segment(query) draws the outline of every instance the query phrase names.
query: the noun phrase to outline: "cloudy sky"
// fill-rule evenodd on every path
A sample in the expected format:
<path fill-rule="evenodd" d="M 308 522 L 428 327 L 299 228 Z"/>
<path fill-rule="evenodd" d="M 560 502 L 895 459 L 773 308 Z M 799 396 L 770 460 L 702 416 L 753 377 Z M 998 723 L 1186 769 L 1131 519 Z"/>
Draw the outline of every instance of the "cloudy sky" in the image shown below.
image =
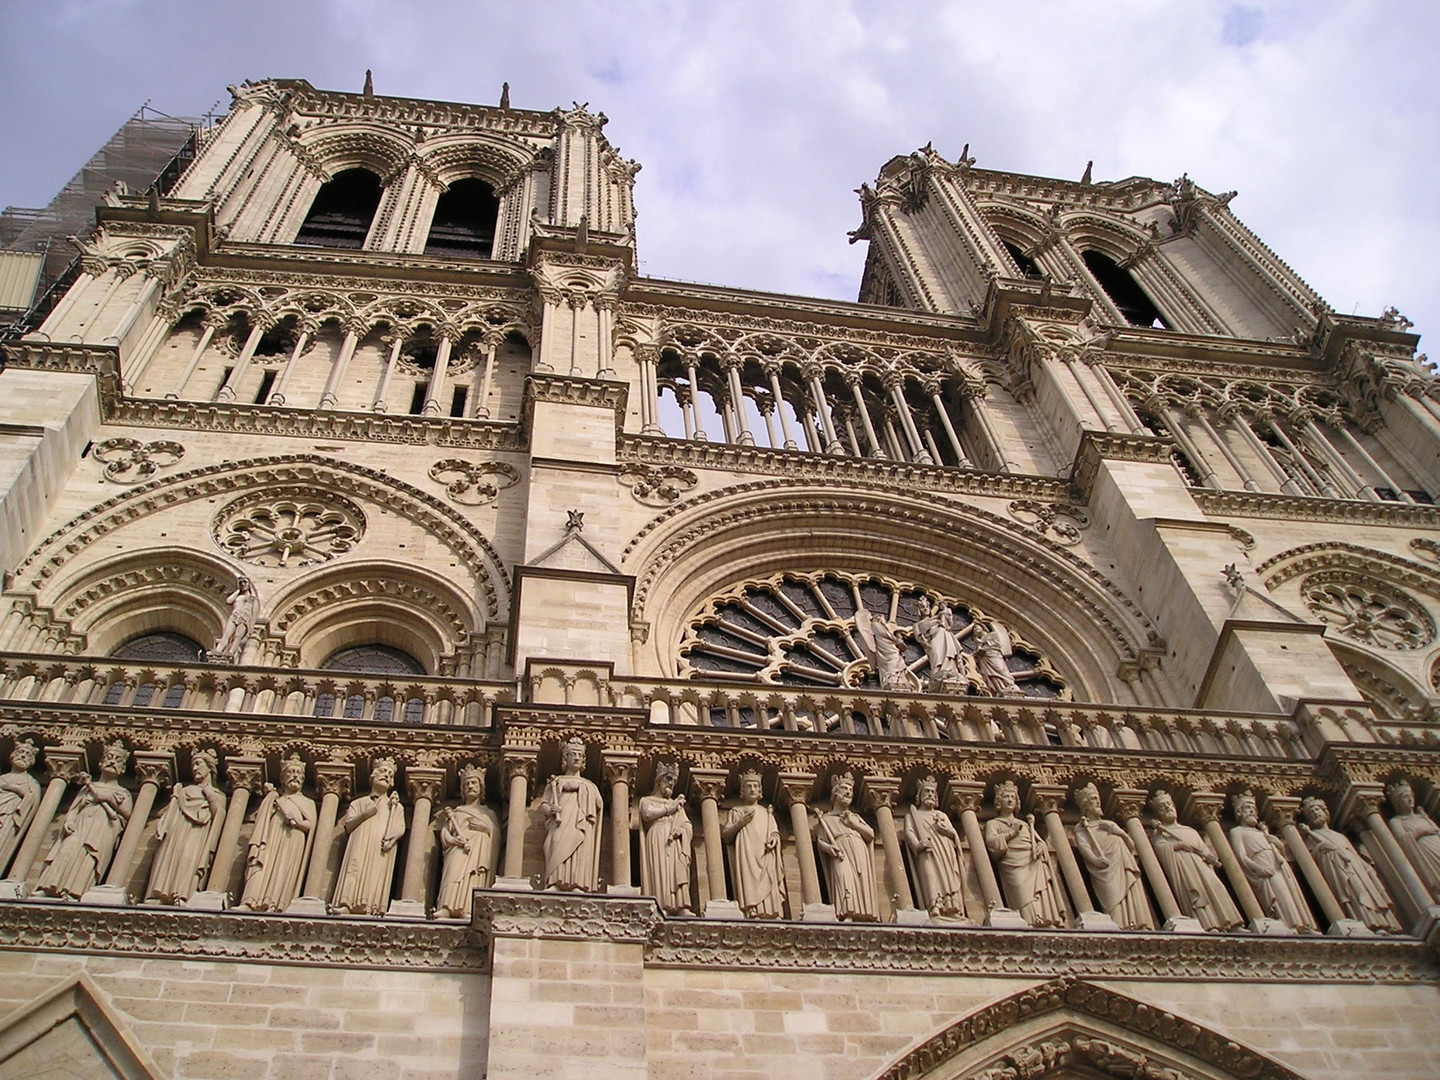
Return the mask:
<path fill-rule="evenodd" d="M 228 103 L 225 84 L 263 77 L 303 77 L 322 88 L 358 90 L 369 67 L 378 93 L 491 103 L 508 80 L 516 107 L 547 109 L 576 100 L 608 115 L 611 142 L 643 165 L 636 192 L 641 268 L 651 275 L 850 300 L 856 295 L 864 251 L 844 235 L 859 222 L 854 190 L 892 156 L 928 142 L 952 161 L 967 142 L 982 167 L 1077 178 L 1090 158 L 1098 181 L 1140 174 L 1168 181 L 1185 172 L 1209 191 L 1240 190 L 1232 209 L 1339 310 L 1371 315 L 1394 303 L 1425 332 L 1440 327 L 1440 204 L 1434 179 L 1440 162 L 1440 81 L 1434 67 L 1440 15 L 1426 0 L 862 0 L 511 0 L 0 0 L 0 204 L 41 205 L 140 104 L 188 116 Z"/>

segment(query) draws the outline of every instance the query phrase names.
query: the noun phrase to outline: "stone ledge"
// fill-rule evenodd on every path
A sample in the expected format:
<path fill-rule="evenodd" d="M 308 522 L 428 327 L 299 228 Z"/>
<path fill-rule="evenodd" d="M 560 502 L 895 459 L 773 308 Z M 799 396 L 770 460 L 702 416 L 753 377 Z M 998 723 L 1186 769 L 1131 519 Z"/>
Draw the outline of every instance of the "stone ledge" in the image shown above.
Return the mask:
<path fill-rule="evenodd" d="M 605 894 L 528 893 L 482 890 L 475 893 L 472 925 L 475 930 L 490 937 L 523 937 L 639 943 L 647 943 L 664 921 L 657 902 L 652 897 L 629 897 Z"/>
<path fill-rule="evenodd" d="M 646 956 L 647 967 L 740 969 L 762 967 L 766 970 L 1057 977 L 1066 975 L 1109 979 L 1198 978 L 1243 981 L 1416 983 L 1440 983 L 1440 965 L 1423 943 L 1414 939 L 1330 939 L 1318 937 L 1278 939 L 1238 934 L 1183 935 L 1068 931 L 1014 931 L 967 927 L 941 928 L 805 924 L 789 922 L 708 923 L 666 920 L 651 937 Z"/>
<path fill-rule="evenodd" d="M 9 949 L 168 959 L 335 967 L 480 973 L 488 969 L 488 948 L 462 924 L 401 922 L 331 917 L 310 919 L 239 912 L 217 913 L 171 909 L 95 907 L 45 902 L 6 902 L 0 905 L 0 938 Z"/>

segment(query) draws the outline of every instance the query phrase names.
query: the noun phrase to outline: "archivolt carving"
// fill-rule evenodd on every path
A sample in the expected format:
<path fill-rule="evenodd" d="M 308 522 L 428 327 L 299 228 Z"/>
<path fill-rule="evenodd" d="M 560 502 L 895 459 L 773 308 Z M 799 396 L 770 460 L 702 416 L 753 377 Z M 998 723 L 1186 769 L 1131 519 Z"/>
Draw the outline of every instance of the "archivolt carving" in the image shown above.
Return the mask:
<path fill-rule="evenodd" d="M 78 552 L 113 530 L 164 507 L 247 489 L 301 486 L 322 490 L 342 490 L 353 496 L 373 501 L 415 521 L 451 548 L 478 580 L 482 607 L 487 621 L 499 619 L 503 601 L 508 604 L 509 581 L 503 562 L 488 540 L 457 512 L 431 496 L 380 471 L 316 455 L 305 454 L 221 463 L 198 468 L 167 479 L 149 481 L 81 513 L 46 538 L 16 570 L 15 578 L 38 590 Z"/>
<path fill-rule="evenodd" d="M 1087 688 L 1076 693 L 1116 694 L 1109 681 L 1118 661 L 1164 645 L 1144 614 L 1105 577 L 1054 541 L 1032 535 L 1017 535 L 1012 524 L 992 513 L 932 496 L 927 504 L 895 498 L 891 493 L 820 480 L 787 489 L 767 480 L 704 493 L 674 506 L 649 522 L 627 546 L 622 559 L 636 569 L 637 585 L 631 620 L 656 624 L 651 640 L 661 649 L 675 649 L 682 633 L 678 622 L 659 629 L 657 618 L 678 619 L 679 611 L 650 612 L 657 583 L 684 566 L 692 588 L 705 591 L 677 598 L 687 607 L 744 573 L 743 565 L 763 554 L 788 558 L 794 570 L 812 569 L 815 557 L 831 561 L 848 553 L 853 566 L 884 563 L 889 572 L 941 582 L 1010 578 L 1004 601 L 992 604 L 976 591 L 970 594 L 1012 625 L 1044 627 L 1045 651 L 1076 661 L 1088 655 Z M 667 603 L 676 602 L 675 588 L 663 590 Z M 889 534 L 884 544 L 875 543 L 878 534 Z"/>
<path fill-rule="evenodd" d="M 1271 591 L 1286 582 L 1300 576 L 1323 570 L 1344 570 L 1379 578 L 1394 585 L 1440 597 L 1440 572 L 1436 568 L 1376 549 L 1335 541 L 1327 541 L 1295 547 L 1279 553 L 1256 566 L 1256 572 Z"/>
<path fill-rule="evenodd" d="M 1037 986 L 976 1011 L 912 1049 L 879 1075 L 879 1080 L 951 1080 L 1006 1076 L 1028 1080 L 1072 1075 L 1077 1071 L 1128 1080 L 1173 1080 L 1243 1078 L 1247 1080 L 1303 1080 L 1300 1075 L 1218 1033 L 1166 1011 L 1087 981 L 1062 978 Z M 1012 1072 L 987 1072 L 998 1067 Z"/>
<path fill-rule="evenodd" d="M 1417 649 L 1429 644 L 1435 637 L 1434 622 L 1420 605 L 1404 593 L 1377 581 L 1338 571 L 1315 574 L 1305 580 L 1301 587 L 1302 598 L 1312 613 L 1342 635 L 1370 646 L 1388 649 Z"/>

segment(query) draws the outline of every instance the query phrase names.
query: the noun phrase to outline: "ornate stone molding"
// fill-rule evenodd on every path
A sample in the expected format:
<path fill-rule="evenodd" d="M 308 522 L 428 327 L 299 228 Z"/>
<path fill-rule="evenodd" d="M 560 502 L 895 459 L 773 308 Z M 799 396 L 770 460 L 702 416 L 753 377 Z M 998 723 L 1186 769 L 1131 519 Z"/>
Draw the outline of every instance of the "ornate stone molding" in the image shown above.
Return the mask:
<path fill-rule="evenodd" d="M 184 456 L 185 450 L 181 444 L 171 441 L 156 441 L 145 443 L 134 439 L 118 437 L 104 440 L 93 447 L 93 454 L 96 460 L 104 464 L 103 475 L 106 480 L 124 484 L 133 484 L 148 479 L 162 468 L 175 464 Z"/>
<path fill-rule="evenodd" d="M 1147 435 L 1128 435 L 1087 430 L 1083 434 L 1071 471 L 1071 484 L 1082 502 L 1088 503 L 1092 487 L 1102 459 L 1158 463 L 1171 463 L 1175 443 L 1169 438 Z"/>
<path fill-rule="evenodd" d="M 1319 978 L 1343 982 L 1440 983 L 1440 968 L 1420 941 L 1304 938 L 1279 942 L 1256 935 L 1200 935 L 1019 932 L 986 928 L 831 925 L 760 921 L 730 923 L 666 920 L 647 945 L 647 964 L 665 967 L 948 974 L 1054 977 L 1204 979 L 1306 982 Z"/>
<path fill-rule="evenodd" d="M 595 894 L 519 893 L 482 890 L 475 895 L 472 926 L 478 932 L 489 937 L 552 938 L 639 944 L 648 941 L 663 920 L 657 901 L 649 897 L 633 898 Z"/>
<path fill-rule="evenodd" d="M 1440 507 L 1398 503 L 1332 499 L 1281 494 L 1222 491 L 1192 488 L 1191 495 L 1203 511 L 1214 517 L 1262 518 L 1429 528 L 1440 527 Z"/>
<path fill-rule="evenodd" d="M 131 956 L 181 960 L 229 961 L 356 968 L 482 973 L 488 966 L 488 950 L 463 926 L 409 921 L 356 920 L 331 917 L 310 919 L 229 912 L 223 914 L 169 909 L 125 908 L 89 908 L 69 904 L 0 902 L 0 928 L 10 948 L 29 951 Z"/>

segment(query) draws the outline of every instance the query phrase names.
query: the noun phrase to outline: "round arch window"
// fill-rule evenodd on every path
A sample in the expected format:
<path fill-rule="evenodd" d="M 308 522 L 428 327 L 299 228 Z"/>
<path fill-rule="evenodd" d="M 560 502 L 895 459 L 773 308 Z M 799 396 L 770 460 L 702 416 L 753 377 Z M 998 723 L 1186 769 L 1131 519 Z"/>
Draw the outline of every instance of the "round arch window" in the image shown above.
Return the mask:
<path fill-rule="evenodd" d="M 377 643 L 342 648 L 331 654 L 320 666 L 323 671 L 394 677 L 427 675 L 424 666 L 412 655 L 398 648 Z M 375 699 L 373 712 L 369 719 L 388 723 L 396 718 L 396 696 L 385 694 Z M 345 698 L 340 716 L 346 719 L 365 719 L 366 700 L 363 694 L 351 694 Z M 418 723 L 424 720 L 425 702 L 419 698 L 410 698 L 403 703 L 402 718 L 406 723 Z M 324 693 L 317 696 L 314 716 L 332 717 L 335 711 L 336 694 Z"/>
<path fill-rule="evenodd" d="M 185 635 L 171 630 L 140 635 L 130 639 L 109 653 L 111 659 L 163 665 L 196 662 L 202 651 L 202 645 Z M 185 691 L 184 685 L 180 683 L 164 687 L 154 682 L 146 682 L 136 687 L 134 697 L 128 704 L 141 707 L 154 704 L 167 708 L 176 708 L 182 704 Z M 120 704 L 125 696 L 126 686 L 123 681 L 115 681 L 107 688 L 103 703 L 109 705 Z M 165 692 L 161 701 L 155 702 L 155 694 L 163 688 Z"/>

